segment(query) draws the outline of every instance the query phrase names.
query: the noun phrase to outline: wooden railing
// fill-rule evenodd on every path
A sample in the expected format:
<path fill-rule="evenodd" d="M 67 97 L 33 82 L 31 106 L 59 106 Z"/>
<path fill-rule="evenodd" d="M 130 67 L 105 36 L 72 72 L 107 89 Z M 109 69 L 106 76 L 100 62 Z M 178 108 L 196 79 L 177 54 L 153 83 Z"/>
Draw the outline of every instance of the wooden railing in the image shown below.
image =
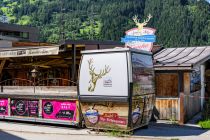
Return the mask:
<path fill-rule="evenodd" d="M 0 82 L 0 85 L 3 86 L 66 86 L 77 85 L 77 83 L 73 81 L 67 79 L 59 78 L 50 78 L 42 79 L 37 81 L 37 80 L 32 81 L 27 79 L 15 78 L 13 79 L 8 79 Z"/>
<path fill-rule="evenodd" d="M 68 79 L 58 78 L 45 78 L 47 79 L 38 80 L 36 83 L 37 86 L 66 86 L 77 85 L 77 83 Z"/>

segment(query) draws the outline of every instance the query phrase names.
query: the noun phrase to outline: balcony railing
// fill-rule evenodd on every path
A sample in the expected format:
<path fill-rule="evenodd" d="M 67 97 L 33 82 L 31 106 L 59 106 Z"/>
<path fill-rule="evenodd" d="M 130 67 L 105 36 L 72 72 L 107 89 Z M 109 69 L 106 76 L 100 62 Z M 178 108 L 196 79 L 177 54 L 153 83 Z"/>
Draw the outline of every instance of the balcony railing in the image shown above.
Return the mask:
<path fill-rule="evenodd" d="M 34 81 L 26 79 L 16 78 L 12 79 L 8 79 L 0 82 L 0 85 L 3 86 L 66 86 L 77 85 L 77 83 L 68 79 L 58 78 L 49 78 L 38 80 L 34 80 Z"/>

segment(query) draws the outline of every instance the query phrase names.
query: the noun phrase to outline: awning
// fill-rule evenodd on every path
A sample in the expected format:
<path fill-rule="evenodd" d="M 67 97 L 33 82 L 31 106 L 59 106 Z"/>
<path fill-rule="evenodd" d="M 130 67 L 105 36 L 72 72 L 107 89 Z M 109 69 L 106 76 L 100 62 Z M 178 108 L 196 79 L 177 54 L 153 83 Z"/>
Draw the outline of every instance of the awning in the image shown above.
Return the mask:
<path fill-rule="evenodd" d="M 52 55 L 58 55 L 59 51 L 59 47 L 57 46 L 39 46 L 37 47 L 31 47 L 15 48 L 9 48 L 3 49 L 3 48 L 1 49 L 0 47 L 0 58 L 17 57 L 35 56 L 39 56 Z"/>

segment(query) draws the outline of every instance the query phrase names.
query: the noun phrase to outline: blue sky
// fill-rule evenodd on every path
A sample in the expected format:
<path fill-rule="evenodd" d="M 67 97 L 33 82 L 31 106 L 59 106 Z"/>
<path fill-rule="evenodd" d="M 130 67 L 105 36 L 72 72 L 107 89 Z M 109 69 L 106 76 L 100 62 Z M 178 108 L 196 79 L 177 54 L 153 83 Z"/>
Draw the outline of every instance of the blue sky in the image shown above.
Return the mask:
<path fill-rule="evenodd" d="M 205 0 L 209 3 L 210 3 L 210 0 Z"/>

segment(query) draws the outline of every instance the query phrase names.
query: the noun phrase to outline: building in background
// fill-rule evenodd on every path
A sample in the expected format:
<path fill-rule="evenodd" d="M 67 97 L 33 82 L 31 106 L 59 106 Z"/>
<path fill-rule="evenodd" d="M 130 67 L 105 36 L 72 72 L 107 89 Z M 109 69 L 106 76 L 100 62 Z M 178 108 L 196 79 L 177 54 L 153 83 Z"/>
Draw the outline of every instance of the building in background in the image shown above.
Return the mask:
<path fill-rule="evenodd" d="M 24 26 L 14 24 L 2 23 L 0 21 L 0 40 L 13 41 L 21 41 L 34 42 L 38 42 L 38 37 L 39 33 L 38 28 L 34 27 Z"/>

